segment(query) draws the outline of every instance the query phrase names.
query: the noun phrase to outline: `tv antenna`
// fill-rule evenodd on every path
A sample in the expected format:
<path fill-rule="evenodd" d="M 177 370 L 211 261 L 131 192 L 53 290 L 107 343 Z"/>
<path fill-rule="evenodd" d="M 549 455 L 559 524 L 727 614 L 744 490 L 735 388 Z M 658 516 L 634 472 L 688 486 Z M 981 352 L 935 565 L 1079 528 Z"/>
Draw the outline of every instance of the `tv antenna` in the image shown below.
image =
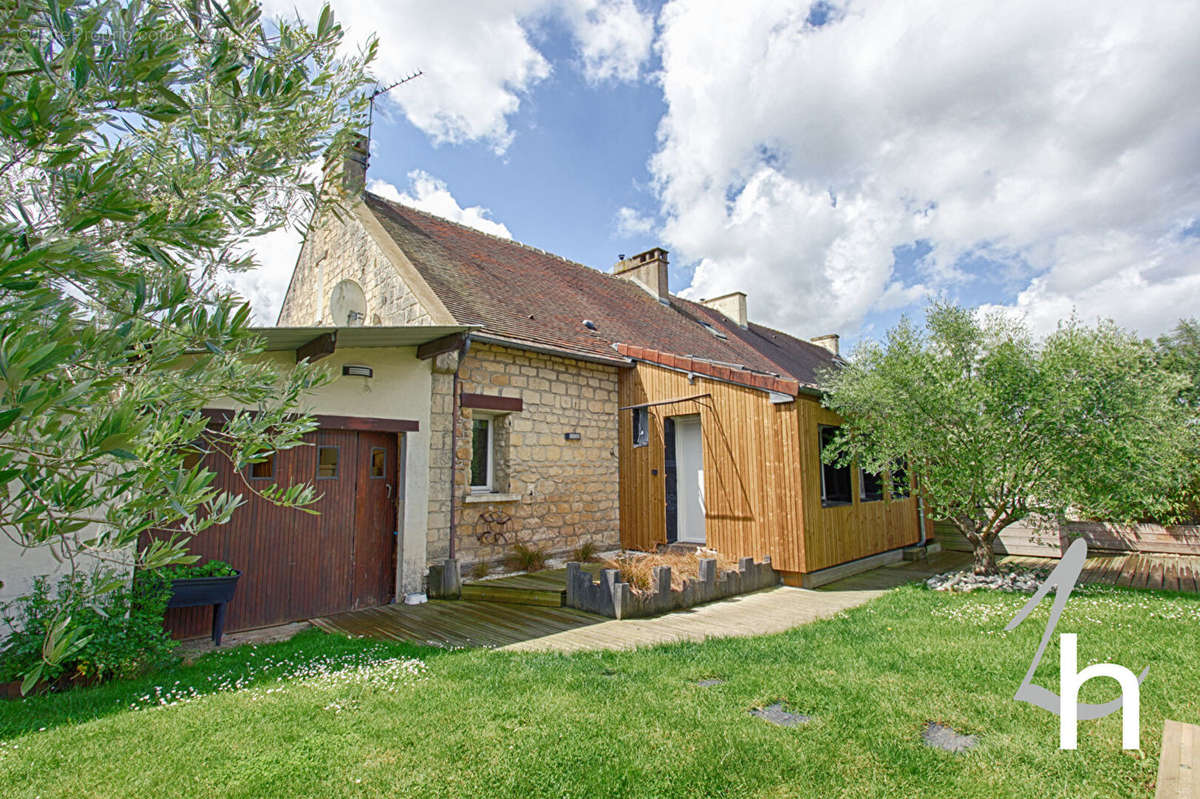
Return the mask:
<path fill-rule="evenodd" d="M 369 99 L 368 140 L 370 135 L 373 124 L 374 111 L 376 98 L 389 92 L 393 89 L 399 86 L 407 83 L 423 75 L 423 70 L 418 70 L 386 86 L 381 86 L 377 84 L 375 90 L 370 94 Z"/>

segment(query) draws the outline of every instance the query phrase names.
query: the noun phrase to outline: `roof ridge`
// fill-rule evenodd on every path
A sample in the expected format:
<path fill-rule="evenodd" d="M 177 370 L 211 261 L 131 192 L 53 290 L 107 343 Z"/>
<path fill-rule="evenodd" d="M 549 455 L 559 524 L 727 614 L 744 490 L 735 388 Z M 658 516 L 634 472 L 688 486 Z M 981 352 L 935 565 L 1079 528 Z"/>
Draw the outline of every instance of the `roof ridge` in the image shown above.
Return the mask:
<path fill-rule="evenodd" d="M 441 216 L 409 204 L 393 200 L 365 190 L 364 194 L 390 205 L 394 205 L 419 214 L 463 229 L 475 234 L 488 237 L 502 243 L 519 246 L 524 249 L 543 255 L 548 256 L 569 264 L 590 270 L 607 277 L 616 277 L 611 274 L 553 252 L 519 241 L 511 237 L 505 237 L 484 231 L 467 224 Z"/>

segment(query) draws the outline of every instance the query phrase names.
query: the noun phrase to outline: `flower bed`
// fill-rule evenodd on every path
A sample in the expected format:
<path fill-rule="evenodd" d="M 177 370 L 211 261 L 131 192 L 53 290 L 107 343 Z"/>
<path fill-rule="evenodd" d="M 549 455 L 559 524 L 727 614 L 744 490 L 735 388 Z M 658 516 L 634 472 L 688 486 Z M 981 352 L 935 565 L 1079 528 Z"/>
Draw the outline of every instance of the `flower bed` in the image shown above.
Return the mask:
<path fill-rule="evenodd" d="M 649 589 L 636 591 L 618 569 L 607 568 L 602 571 L 598 583 L 577 562 L 567 563 L 567 582 L 566 605 L 618 619 L 651 616 L 777 585 L 780 577 L 772 568 L 770 558 L 765 556 L 761 563 L 755 563 L 752 558 L 740 558 L 736 570 L 723 571 L 718 578 L 718 558 L 697 557 L 696 562 L 697 573 L 694 579 L 683 578 L 677 583 L 671 565 L 650 565 Z"/>

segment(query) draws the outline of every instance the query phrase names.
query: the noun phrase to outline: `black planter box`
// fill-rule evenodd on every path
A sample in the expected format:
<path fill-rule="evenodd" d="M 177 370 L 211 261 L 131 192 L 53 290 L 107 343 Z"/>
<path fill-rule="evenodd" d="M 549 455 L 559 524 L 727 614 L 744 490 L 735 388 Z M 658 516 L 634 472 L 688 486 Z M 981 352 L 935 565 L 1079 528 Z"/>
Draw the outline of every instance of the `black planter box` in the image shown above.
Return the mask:
<path fill-rule="evenodd" d="M 237 570 L 234 575 L 222 577 L 201 577 L 177 579 L 172 581 L 172 595 L 167 605 L 168 608 L 178 608 L 213 605 L 212 639 L 215 645 L 220 646 L 226 614 L 227 603 L 232 600 L 241 572 Z"/>

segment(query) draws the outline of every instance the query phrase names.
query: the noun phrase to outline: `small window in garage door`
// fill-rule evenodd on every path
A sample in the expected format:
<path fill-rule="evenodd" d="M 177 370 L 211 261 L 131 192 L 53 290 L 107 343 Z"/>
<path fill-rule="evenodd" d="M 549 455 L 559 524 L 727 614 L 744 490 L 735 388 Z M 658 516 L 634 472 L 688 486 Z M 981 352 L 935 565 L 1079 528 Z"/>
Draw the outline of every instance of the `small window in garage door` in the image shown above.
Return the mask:
<path fill-rule="evenodd" d="M 318 446 L 317 473 L 317 479 L 334 479 L 338 477 L 339 448 L 336 446 Z"/>
<path fill-rule="evenodd" d="M 373 447 L 370 451 L 370 470 L 369 475 L 371 479 L 386 477 L 386 450 L 381 447 Z"/>

